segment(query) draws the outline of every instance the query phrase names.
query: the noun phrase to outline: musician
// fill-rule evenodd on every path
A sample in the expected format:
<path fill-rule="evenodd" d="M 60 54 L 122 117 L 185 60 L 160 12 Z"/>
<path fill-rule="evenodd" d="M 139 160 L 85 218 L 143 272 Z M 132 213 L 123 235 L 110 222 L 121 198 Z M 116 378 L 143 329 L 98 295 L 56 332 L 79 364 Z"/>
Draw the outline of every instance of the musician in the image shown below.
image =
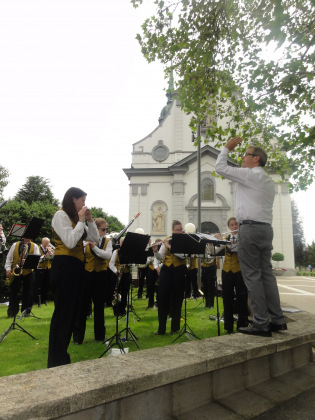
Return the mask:
<path fill-rule="evenodd" d="M 138 291 L 138 299 L 142 299 L 143 291 L 145 282 L 147 279 L 148 270 L 148 266 L 146 264 L 144 265 L 138 265 L 138 278 L 139 282 Z"/>
<path fill-rule="evenodd" d="M 159 252 L 155 254 L 155 258 L 164 262 L 160 272 L 158 295 L 158 312 L 159 326 L 156 335 L 164 335 L 166 331 L 167 316 L 170 312 L 172 318 L 171 323 L 171 334 L 175 334 L 179 331 L 180 327 L 181 309 L 184 296 L 186 267 L 186 257 L 182 254 L 172 254 L 171 251 L 170 237 L 168 237 L 161 246 Z M 181 222 L 175 219 L 172 224 L 172 233 L 180 234 L 184 233 Z"/>
<path fill-rule="evenodd" d="M 54 252 L 54 248 L 50 245 L 50 239 L 46 237 L 43 237 L 39 249 L 41 256 L 37 269 L 35 272 L 34 291 L 34 303 L 39 305 L 42 303 L 47 305 L 47 296 L 49 288 L 50 282 L 51 260 L 53 256 Z"/>
<path fill-rule="evenodd" d="M 155 301 L 154 297 L 156 292 L 157 287 L 156 286 L 158 282 L 159 276 L 160 267 L 161 263 L 156 263 L 156 267 L 155 264 L 154 257 L 150 256 L 147 260 L 147 265 L 148 269 L 147 274 L 147 290 L 148 304 L 147 309 L 152 308 L 154 307 L 154 303 Z M 158 244 L 161 244 L 162 240 L 157 238 L 152 246 L 152 249 L 154 253 L 158 252 L 159 246 Z"/>
<path fill-rule="evenodd" d="M 81 295 L 81 308 L 78 320 L 79 323 L 77 332 L 74 336 L 74 340 L 77 344 L 81 344 L 84 338 L 86 323 L 86 318 L 91 297 L 94 305 L 94 337 L 96 341 L 105 341 L 105 328 L 104 309 L 106 297 L 109 293 L 111 301 L 113 294 L 110 285 L 110 277 L 109 262 L 112 255 L 112 243 L 110 238 L 106 238 L 107 224 L 106 220 L 102 218 L 96 218 L 95 222 L 99 232 L 100 238 L 97 243 L 89 241 L 85 243 L 85 271 L 84 286 Z"/>
<path fill-rule="evenodd" d="M 27 316 L 30 314 L 33 303 L 33 291 L 34 271 L 30 269 L 22 269 L 21 275 L 14 275 L 14 273 L 18 273 L 23 266 L 27 255 L 39 255 L 40 253 L 38 246 L 29 239 L 23 238 L 24 240 L 13 243 L 7 255 L 5 266 L 7 282 L 10 286 L 9 303 L 7 314 L 9 318 L 17 315 L 19 311 L 19 294 L 21 283 L 22 285 L 22 301 L 21 312 Z"/>
<path fill-rule="evenodd" d="M 271 331 L 275 332 L 288 329 L 281 308 L 277 282 L 272 270 L 271 257 L 273 233 L 272 225 L 272 211 L 275 194 L 274 184 L 263 168 L 267 161 L 267 154 L 261 147 L 250 146 L 242 158 L 242 168 L 230 167 L 227 162 L 228 153 L 233 150 L 243 139 L 239 137 L 233 137 L 225 145 L 217 159 L 216 168 L 217 173 L 236 183 L 236 207 L 237 211 L 236 218 L 240 225 L 238 236 L 238 253 L 243 277 L 248 291 L 253 317 L 253 325 L 249 327 L 241 327 L 238 331 L 245 334 L 256 335 L 267 337 L 271 337 Z"/>
<path fill-rule="evenodd" d="M 56 247 L 54 259 L 52 261 L 52 267 L 51 278 L 54 291 L 54 301 L 55 307 L 51 322 L 50 328 L 48 358 L 48 368 L 70 363 L 70 357 L 67 350 L 74 328 L 75 319 L 78 308 L 80 288 L 82 287 L 84 276 L 84 262 L 83 239 L 95 242 L 99 242 L 99 233 L 96 225 L 92 217 L 91 211 L 85 205 L 86 193 L 80 189 L 72 186 L 65 194 L 62 203 L 62 209 L 57 211 L 52 220 L 53 233 Z"/>
<path fill-rule="evenodd" d="M 231 243 L 225 246 L 225 257 L 222 269 L 222 291 L 224 311 L 224 328 L 229 334 L 233 334 L 234 318 L 234 302 L 236 305 L 236 312 L 238 316 L 237 323 L 237 329 L 241 327 L 248 327 L 248 313 L 247 302 L 248 298 L 247 289 L 243 280 L 241 269 L 238 257 L 238 233 L 239 225 L 235 217 L 228 218 L 228 228 L 232 232 L 223 238 Z M 215 234 L 219 239 L 223 239 L 220 234 Z"/>
<path fill-rule="evenodd" d="M 111 271 L 115 274 L 116 278 L 116 289 L 115 294 L 120 296 L 120 301 L 116 302 L 117 307 L 113 307 L 115 315 L 118 313 L 118 316 L 124 316 L 126 313 L 127 299 L 132 279 L 131 275 L 130 266 L 127 264 L 121 264 L 119 258 L 118 251 L 116 248 L 113 252 L 109 265 Z M 122 245 L 124 238 L 120 238 L 120 245 Z"/>
<path fill-rule="evenodd" d="M 204 294 L 205 300 L 205 307 L 210 308 L 208 309 L 213 309 L 214 305 L 214 301 L 216 293 L 216 258 L 211 257 L 211 253 L 208 244 L 206 246 L 206 257 L 201 259 L 201 278 L 202 290 Z"/>

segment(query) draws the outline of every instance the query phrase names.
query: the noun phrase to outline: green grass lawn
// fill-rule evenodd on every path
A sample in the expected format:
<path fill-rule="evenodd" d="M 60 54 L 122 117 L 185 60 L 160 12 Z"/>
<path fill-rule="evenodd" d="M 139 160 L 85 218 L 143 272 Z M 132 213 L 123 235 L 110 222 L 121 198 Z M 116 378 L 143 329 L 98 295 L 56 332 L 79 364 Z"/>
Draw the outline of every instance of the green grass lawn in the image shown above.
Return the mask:
<path fill-rule="evenodd" d="M 47 306 L 43 305 L 39 308 L 34 306 L 32 312 L 35 317 L 16 319 L 18 324 L 35 337 L 35 340 L 25 333 L 13 329 L 0 344 L 0 376 L 4 376 L 47 368 L 48 341 L 50 322 L 54 306 L 52 301 Z M 171 345 L 177 335 L 170 335 L 170 320 L 167 324 L 167 334 L 163 336 L 156 336 L 152 334 L 158 330 L 157 308 L 146 309 L 148 300 L 133 300 L 133 308 L 141 320 L 137 321 L 137 317 L 130 313 L 129 326 L 136 337 L 141 350 L 146 349 Z M 197 300 L 187 299 L 187 324 L 192 332 L 201 339 L 218 336 L 217 324 L 215 320 L 209 320 L 209 314 L 216 315 L 216 309 L 205 308 L 202 299 Z M 93 326 L 94 318 L 88 318 L 84 343 L 78 346 L 71 342 L 68 349 L 72 363 L 97 358 L 107 349 L 104 343 L 94 341 Z M 115 319 L 112 308 L 105 308 L 106 340 L 115 334 Z M 0 305 L 0 337 L 7 329 L 14 319 L 7 319 L 7 306 Z M 139 350 L 133 340 L 124 341 L 124 348 L 128 348 L 130 352 Z M 187 341 L 191 338 L 189 334 L 185 334 L 176 341 L 176 343 Z M 119 322 L 119 331 L 123 330 L 127 325 L 124 317 Z M 222 315 L 222 299 L 219 297 L 219 311 Z M 225 334 L 222 321 L 220 323 L 221 334 Z M 184 303 L 182 312 L 184 316 Z M 120 337 L 125 338 L 125 333 Z M 185 325 L 183 320 L 181 326 Z"/>

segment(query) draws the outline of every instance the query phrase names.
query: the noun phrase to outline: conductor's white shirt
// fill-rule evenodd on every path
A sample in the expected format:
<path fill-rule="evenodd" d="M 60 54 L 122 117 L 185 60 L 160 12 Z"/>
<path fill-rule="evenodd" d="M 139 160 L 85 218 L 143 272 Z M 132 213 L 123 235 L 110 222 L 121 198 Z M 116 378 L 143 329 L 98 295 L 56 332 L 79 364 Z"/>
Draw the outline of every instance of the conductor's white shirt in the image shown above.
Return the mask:
<path fill-rule="evenodd" d="M 244 220 L 250 220 L 272 224 L 272 210 L 275 194 L 275 190 L 274 183 L 262 167 L 258 166 L 251 169 L 249 168 L 232 167 L 227 164 L 228 153 L 229 151 L 225 146 L 217 158 L 215 171 L 220 175 L 236 183 L 236 218 L 238 222 L 242 222 Z"/>

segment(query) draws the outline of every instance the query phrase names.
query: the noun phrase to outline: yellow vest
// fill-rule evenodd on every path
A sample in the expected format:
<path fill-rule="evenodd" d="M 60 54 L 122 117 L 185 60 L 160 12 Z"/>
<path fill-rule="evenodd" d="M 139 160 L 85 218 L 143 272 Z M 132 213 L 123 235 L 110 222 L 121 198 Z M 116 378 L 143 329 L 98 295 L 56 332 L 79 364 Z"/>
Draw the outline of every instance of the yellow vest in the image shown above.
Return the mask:
<path fill-rule="evenodd" d="M 84 258 L 83 241 L 81 237 L 79 240 L 73 249 L 70 249 L 66 247 L 59 236 L 55 231 L 56 230 L 52 229 L 55 243 L 55 256 L 63 255 L 66 256 L 72 256 L 79 259 L 80 261 L 84 262 Z M 72 225 L 72 227 L 75 228 L 75 224 L 70 218 Z"/>
<path fill-rule="evenodd" d="M 116 252 L 116 258 L 115 265 L 119 274 L 120 271 L 122 266 L 120 263 L 118 253 L 118 249 Z M 129 273 L 130 271 L 130 266 L 128 265 L 124 265 L 123 273 Z"/>
<path fill-rule="evenodd" d="M 85 270 L 90 272 L 94 271 L 98 272 L 107 270 L 109 266 L 109 261 L 110 260 L 101 258 L 93 254 L 91 251 L 90 245 L 88 244 L 85 249 Z M 102 249 L 105 250 L 107 245 L 110 240 L 109 238 L 106 238 L 103 245 Z"/>
<path fill-rule="evenodd" d="M 189 270 L 192 270 L 198 268 L 198 261 L 196 257 L 191 257 L 190 262 L 190 266 Z"/>
<path fill-rule="evenodd" d="M 207 259 L 202 259 L 201 264 L 202 267 L 208 267 L 215 266 L 216 264 L 216 257 L 215 259 L 214 257 L 212 262 L 207 262 Z"/>
<path fill-rule="evenodd" d="M 171 254 L 169 248 L 165 246 L 165 257 L 163 261 L 164 264 L 169 267 L 169 266 L 174 265 L 172 266 L 176 267 L 183 265 L 186 265 L 186 261 L 185 257 L 184 259 L 179 258 L 173 254 Z M 170 237 L 165 238 L 168 240 Z"/>
<path fill-rule="evenodd" d="M 38 264 L 38 268 L 45 269 L 50 269 L 51 267 L 51 260 L 49 259 L 45 259 Z M 39 246 L 39 248 L 41 255 L 44 255 L 44 252 L 41 246 Z"/>
<path fill-rule="evenodd" d="M 238 253 L 231 253 L 227 252 L 227 247 L 225 247 L 225 259 L 222 268 L 223 271 L 227 272 L 232 271 L 232 273 L 235 273 L 241 271 L 238 255 Z M 228 236 L 224 238 L 227 239 L 230 237 Z"/>
<path fill-rule="evenodd" d="M 15 266 L 16 267 L 17 263 L 18 265 L 20 260 L 19 247 L 21 241 L 16 243 L 13 255 L 13 270 Z M 30 247 L 28 251 L 28 254 L 33 254 L 34 252 L 34 243 L 30 241 Z M 34 270 L 28 269 L 23 269 L 22 276 L 25 276 L 32 272 Z M 29 247 L 29 244 L 27 244 L 28 245 Z"/>

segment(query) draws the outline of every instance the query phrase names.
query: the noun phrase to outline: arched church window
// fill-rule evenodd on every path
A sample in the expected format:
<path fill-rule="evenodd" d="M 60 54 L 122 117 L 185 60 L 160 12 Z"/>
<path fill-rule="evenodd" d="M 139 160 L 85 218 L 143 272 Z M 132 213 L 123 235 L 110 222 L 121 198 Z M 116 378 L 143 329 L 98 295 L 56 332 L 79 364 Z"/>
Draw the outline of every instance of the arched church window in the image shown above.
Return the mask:
<path fill-rule="evenodd" d="M 207 178 L 201 181 L 201 200 L 204 201 L 213 201 L 214 199 L 214 184 L 212 180 L 213 179 Z"/>
<path fill-rule="evenodd" d="M 218 227 L 215 223 L 211 222 L 202 222 L 201 225 L 201 233 L 209 233 L 211 234 L 220 232 Z"/>

